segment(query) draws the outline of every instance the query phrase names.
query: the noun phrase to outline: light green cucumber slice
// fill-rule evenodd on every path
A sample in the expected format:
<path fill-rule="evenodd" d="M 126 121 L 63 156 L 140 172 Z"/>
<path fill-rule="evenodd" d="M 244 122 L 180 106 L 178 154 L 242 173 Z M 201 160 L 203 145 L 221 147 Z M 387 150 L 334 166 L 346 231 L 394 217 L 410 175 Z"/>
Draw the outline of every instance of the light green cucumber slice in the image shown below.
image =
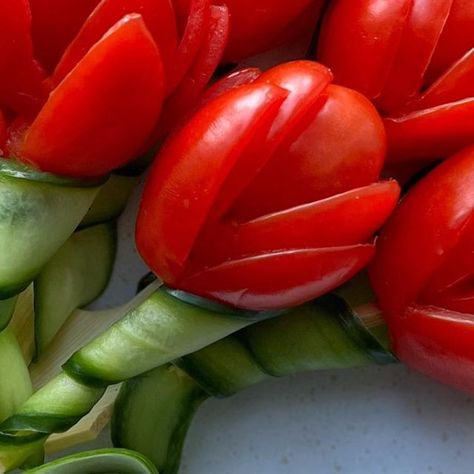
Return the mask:
<path fill-rule="evenodd" d="M 0 331 L 3 331 L 8 325 L 13 315 L 17 301 L 17 296 L 3 300 L 0 300 Z"/>
<path fill-rule="evenodd" d="M 27 286 L 73 232 L 91 205 L 100 187 L 87 186 L 83 187 L 71 185 L 69 181 L 63 182 L 59 177 L 56 181 L 49 175 L 26 170 L 15 172 L 4 163 L 0 164 L 0 298 L 5 299 L 17 294 Z"/>
<path fill-rule="evenodd" d="M 73 355 L 63 368 L 71 375 L 87 384 L 103 386 L 120 382 L 172 361 L 182 356 L 196 351 L 255 322 L 184 302 L 161 287 L 145 301 L 102 334 Z"/>
<path fill-rule="evenodd" d="M 88 212 L 81 223 L 81 227 L 85 227 L 117 218 L 123 211 L 133 190 L 139 181 L 139 177 L 135 176 L 112 175 L 102 187 Z"/>
<path fill-rule="evenodd" d="M 113 268 L 116 248 L 116 230 L 114 222 L 94 226 L 75 232 L 58 251 L 42 270 L 34 282 L 35 330 L 36 347 L 38 356 L 48 346 L 71 313 L 77 308 L 82 307 L 90 303 L 102 293 L 107 285 Z"/>
<path fill-rule="evenodd" d="M 29 373 L 20 347 L 15 336 L 11 330 L 8 328 L 0 332 L 0 422 L 4 420 L 14 413 L 19 407 L 32 394 L 32 386 Z"/>
<path fill-rule="evenodd" d="M 121 449 L 103 449 L 101 450 L 91 451 L 75 454 L 56 460 L 44 465 L 31 469 L 25 472 L 32 474 L 118 474 L 159 474 L 153 463 L 140 454 L 129 450 Z"/>
<path fill-rule="evenodd" d="M 180 369 L 170 365 L 166 365 L 124 383 L 116 402 L 111 427 L 112 439 L 115 446 L 136 450 L 149 458 L 162 474 L 174 474 L 178 470 L 183 444 L 189 425 L 196 410 L 207 397 L 200 387 Z"/>
<path fill-rule="evenodd" d="M 287 315 L 263 322 L 253 327 L 246 328 L 241 335 L 244 339 L 256 362 L 266 373 L 275 376 L 283 376 L 300 372 L 333 368 L 334 369 L 369 365 L 374 363 L 365 349 L 354 342 L 337 316 L 316 301 L 291 310 Z"/>

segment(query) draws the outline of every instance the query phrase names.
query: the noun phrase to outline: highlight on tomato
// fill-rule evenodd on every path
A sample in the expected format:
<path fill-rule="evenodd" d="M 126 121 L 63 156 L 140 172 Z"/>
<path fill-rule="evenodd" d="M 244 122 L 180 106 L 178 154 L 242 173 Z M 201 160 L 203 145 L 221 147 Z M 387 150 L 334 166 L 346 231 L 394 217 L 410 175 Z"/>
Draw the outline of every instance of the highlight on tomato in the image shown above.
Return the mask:
<path fill-rule="evenodd" d="M 85 178 L 100 176 L 124 165 L 154 144 L 164 131 L 159 112 L 172 109 L 174 114 L 166 123 L 171 130 L 182 114 L 194 105 L 221 60 L 228 34 L 228 7 L 212 5 L 209 0 L 192 0 L 183 5 L 167 0 L 95 0 L 74 3 L 55 0 L 17 0 L 0 5 L 0 107 L 3 119 L 0 123 L 0 139 L 4 135 L 2 151 L 4 157 L 17 159 L 45 171 L 67 176 Z"/>
<path fill-rule="evenodd" d="M 474 131 L 474 2 L 467 0 L 396 0 L 384 2 L 377 0 L 335 0 L 330 3 L 328 12 L 323 23 L 319 46 L 318 59 L 332 69 L 337 83 L 356 89 L 371 99 L 385 117 L 389 149 L 388 162 L 402 164 L 408 162 L 425 162 L 446 158 L 471 143 Z"/>
<path fill-rule="evenodd" d="M 474 392 L 474 146 L 471 145 L 443 163 L 423 179 L 408 193 L 394 213 L 381 233 L 375 258 L 370 269 L 371 281 L 391 331 L 394 351 L 401 360 L 415 369 L 438 380 L 468 391 Z"/>
<path fill-rule="evenodd" d="M 392 211 L 398 199 L 399 187 L 395 181 L 378 181 L 386 149 L 386 140 L 382 122 L 373 105 L 358 92 L 332 84 L 332 74 L 326 67 L 311 61 L 297 61 L 278 66 L 263 73 L 254 69 L 233 74 L 214 86 L 200 109 L 165 144 L 155 160 L 145 188 L 137 223 L 136 238 L 139 251 L 150 268 L 169 286 L 245 309 L 258 310 L 290 307 L 312 299 L 338 286 L 367 265 L 374 253 L 374 235 Z"/>
<path fill-rule="evenodd" d="M 310 37 L 315 24 L 316 24 L 326 0 L 222 0 L 229 7 L 230 17 L 230 35 L 224 58 L 225 62 L 238 62 L 250 56 L 267 51 L 301 37 Z"/>

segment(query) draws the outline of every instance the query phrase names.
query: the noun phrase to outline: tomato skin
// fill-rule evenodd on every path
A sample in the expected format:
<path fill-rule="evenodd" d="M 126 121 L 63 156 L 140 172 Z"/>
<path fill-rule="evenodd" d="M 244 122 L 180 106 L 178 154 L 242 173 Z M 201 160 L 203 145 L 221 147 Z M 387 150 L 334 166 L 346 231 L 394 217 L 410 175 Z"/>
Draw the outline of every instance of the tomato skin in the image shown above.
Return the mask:
<path fill-rule="evenodd" d="M 234 221 L 225 220 L 208 226 L 202 233 L 193 252 L 196 259 L 209 265 L 224 261 L 239 259 L 258 254 L 302 248 L 313 248 L 355 245 L 359 242 L 367 242 L 384 223 L 393 211 L 398 201 L 400 188 L 394 180 L 375 183 L 316 201 L 262 216 L 250 221 L 238 224 Z M 357 219 L 352 218 L 357 214 Z"/>
<path fill-rule="evenodd" d="M 20 150 L 21 158 L 45 170 L 61 175 L 87 177 L 101 176 L 124 164 L 136 153 L 151 131 L 158 117 L 164 91 L 162 64 L 158 50 L 139 15 L 130 15 L 118 22 L 84 57 L 60 85 L 56 88 L 27 132 Z"/>
<path fill-rule="evenodd" d="M 151 269 L 171 286 L 247 309 L 272 309 L 292 306 L 314 298 L 334 288 L 368 264 L 373 254 L 373 235 L 392 211 L 398 199 L 399 187 L 395 182 L 376 183 L 385 151 L 385 136 L 380 118 L 369 101 L 359 94 L 330 84 L 331 74 L 324 66 L 306 61 L 296 61 L 275 67 L 264 73 L 244 75 L 243 85 L 235 86 L 233 79 L 218 86 L 215 98 L 208 101 L 167 142 L 155 161 L 145 188 L 137 223 L 136 238 L 139 251 Z M 324 189 L 326 194 L 311 191 L 307 200 L 297 179 L 287 186 L 285 179 L 294 173 L 301 179 L 303 171 L 288 146 L 298 137 L 305 142 L 299 154 L 307 169 L 316 168 L 310 178 L 317 190 L 326 179 L 333 185 Z M 275 214 L 272 202 L 257 189 L 252 196 L 253 181 L 271 170 L 274 179 L 288 197 L 286 201 L 278 201 Z M 344 158 L 357 173 L 357 178 L 338 181 Z M 239 199 L 246 195 L 253 204 L 252 215 L 243 213 Z M 324 106 L 332 99 L 339 103 L 327 113 Z M 351 144 L 351 154 L 345 153 L 344 140 Z M 358 212 L 360 219 L 356 222 L 347 216 Z M 320 143 L 320 157 L 312 151 Z M 285 166 L 287 173 L 279 174 Z"/>
<path fill-rule="evenodd" d="M 470 391 L 474 391 L 474 353 L 472 344 L 474 325 L 474 251 L 474 147 L 472 145 L 441 164 L 412 188 L 392 215 L 379 237 L 376 255 L 370 267 L 371 282 L 390 328 L 394 349 L 398 357 L 412 367 L 441 381 Z"/>
<path fill-rule="evenodd" d="M 48 72 L 52 72 L 70 42 L 79 31 L 81 26 L 88 16 L 101 0 L 29 0 L 32 16 L 32 32 L 35 51 L 35 55 L 43 66 Z"/>
<path fill-rule="evenodd" d="M 310 33 L 317 21 L 324 3 L 324 0 L 295 0 L 291 2 L 284 0 L 222 0 L 229 8 L 231 23 L 230 37 L 224 58 L 225 62 L 236 63 L 247 57 L 260 53 L 280 45 L 297 36 L 305 33 Z M 301 18 L 310 18 L 307 25 L 301 22 Z"/>
<path fill-rule="evenodd" d="M 417 162 L 428 162 L 449 156 L 471 143 L 474 131 L 474 97 L 414 112 L 395 118 L 385 118 L 384 122 L 388 141 L 388 163 Z"/>
<path fill-rule="evenodd" d="M 446 253 L 456 245 L 465 226 L 474 211 L 474 147 L 469 147 L 452 158 L 442 163 L 416 185 L 402 201 L 385 226 L 378 240 L 377 255 L 371 267 L 372 282 L 383 310 L 390 314 L 400 312 L 417 299 L 432 274 L 442 262 Z"/>
<path fill-rule="evenodd" d="M 137 224 L 136 240 L 142 256 L 151 268 L 165 280 L 173 282 L 180 272 L 204 223 L 216 196 L 239 156 L 239 152 L 250 142 L 252 132 L 260 126 L 268 128 L 286 94 L 280 89 L 274 86 L 264 84 L 257 86 L 244 86 L 216 99 L 200 110 L 192 118 L 166 145 L 152 168 L 143 197 Z M 184 157 L 178 162 L 176 157 Z"/>
<path fill-rule="evenodd" d="M 401 39 L 404 25 L 410 10 L 410 0 L 396 0 L 381 3 L 374 0 L 337 0 L 330 5 L 329 10 L 324 20 L 320 39 L 318 56 L 322 63 L 328 65 L 334 73 L 337 83 L 359 91 L 371 99 L 377 98 L 382 92 L 390 71 L 390 66 L 397 53 L 397 46 Z"/>
<path fill-rule="evenodd" d="M 334 0 L 323 23 L 319 47 L 319 59 L 333 70 L 337 83 L 360 91 L 372 100 L 384 117 L 387 131 L 390 161 L 433 161 L 448 157 L 471 143 L 474 132 L 474 26 L 474 4 L 468 0 L 397 0 L 389 2 L 381 2 L 377 0 Z"/>
<path fill-rule="evenodd" d="M 164 108 L 161 119 L 158 124 L 155 132 L 150 139 L 150 145 L 158 143 L 159 139 L 185 122 L 188 117 L 196 107 L 205 88 L 220 63 L 229 34 L 229 17 L 227 7 L 212 5 L 210 9 L 210 18 L 208 31 L 192 64 L 180 83 L 167 99 Z"/>
<path fill-rule="evenodd" d="M 354 91 L 331 84 L 327 89 L 327 99 L 316 116 L 307 116 L 308 120 L 301 129 L 297 129 L 278 150 L 272 159 L 241 196 L 234 206 L 234 213 L 241 219 L 250 219 L 263 214 L 276 211 L 302 203 L 312 202 L 357 187 L 366 185 L 376 180 L 382 168 L 386 151 L 385 132 L 376 110 L 365 97 Z M 346 129 L 352 130 L 349 137 Z M 287 166 L 288 160 L 292 163 L 291 167 Z M 344 115 L 344 120 L 339 119 Z"/>
<path fill-rule="evenodd" d="M 14 0 L 0 3 L 0 72 L 2 79 L 0 83 L 0 107 L 5 108 L 10 111 L 32 117 L 39 109 L 47 96 L 47 88 L 43 83 L 45 76 L 44 72 L 35 60 L 33 54 L 33 45 L 31 35 L 31 15 L 28 0 Z"/>
<path fill-rule="evenodd" d="M 0 111 L 6 122 L 1 131 L 2 156 L 15 158 L 39 169 L 76 178 L 90 178 L 105 175 L 154 148 L 164 135 L 180 125 L 199 101 L 207 83 L 220 63 L 228 37 L 229 23 L 228 11 L 226 5 L 212 5 L 209 0 L 28 0 L 13 0 L 0 3 L 0 70 L 3 79 L 0 83 Z M 141 15 L 141 27 L 127 27 L 125 23 L 134 23 L 133 15 Z M 158 120 L 164 103 L 166 120 Z M 110 34 L 120 24 L 123 32 Z"/>
<path fill-rule="evenodd" d="M 301 304 L 324 294 L 338 286 L 341 281 L 346 281 L 360 271 L 368 264 L 374 253 L 374 245 L 367 244 L 347 247 L 304 249 L 264 254 L 240 260 L 229 261 L 217 266 L 197 272 L 188 278 L 184 276 L 176 282 L 179 287 L 193 293 L 244 309 L 261 310 L 283 309 Z"/>
<path fill-rule="evenodd" d="M 400 360 L 414 369 L 430 377 L 464 391 L 474 393 L 474 354 L 472 341 L 474 337 L 474 319 L 472 314 L 460 313 L 433 306 L 412 305 L 395 321 L 390 321 L 389 325 L 392 338 L 394 351 Z"/>
<path fill-rule="evenodd" d="M 427 82 L 432 83 L 438 77 L 444 73 L 449 67 L 474 46 L 474 30 L 472 27 L 474 20 L 474 3 L 470 0 L 453 0 L 450 13 L 431 60 L 427 73 Z"/>
<path fill-rule="evenodd" d="M 125 15 L 135 13 L 141 15 L 160 52 L 163 62 L 167 66 L 171 64 L 177 47 L 177 37 L 176 22 L 171 0 L 102 0 L 87 18 L 76 36 L 66 49 L 55 69 L 51 81 L 56 85 L 61 82 L 90 49 L 111 27 Z"/>

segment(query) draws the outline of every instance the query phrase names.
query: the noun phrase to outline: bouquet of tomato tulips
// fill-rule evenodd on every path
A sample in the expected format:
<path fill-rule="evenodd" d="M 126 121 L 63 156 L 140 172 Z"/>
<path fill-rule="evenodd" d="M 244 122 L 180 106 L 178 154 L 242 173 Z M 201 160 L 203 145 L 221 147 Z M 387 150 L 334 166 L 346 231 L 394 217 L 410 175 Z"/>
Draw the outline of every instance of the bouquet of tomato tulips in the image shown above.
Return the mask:
<path fill-rule="evenodd" d="M 381 5 L 375 0 L 220 1 L 202 0 L 13 0 L 0 6 L 0 113 L 0 433 L 0 474 L 21 467 L 37 473 L 116 472 L 176 474 L 186 432 L 196 408 L 208 397 L 226 397 L 263 380 L 304 371 L 402 362 L 443 382 L 474 392 L 473 314 L 474 299 L 474 5 L 462 0 L 398 0 Z M 81 309 L 101 295 L 110 280 L 117 242 L 116 222 L 141 174 L 148 167 L 136 225 L 136 246 L 151 272 L 132 301 L 119 308 L 95 312 Z M 114 448 L 82 453 L 43 464 L 44 454 L 80 443 L 91 426 L 100 428 L 111 419 Z M 259 60 L 249 67 L 238 68 L 239 61 L 295 41 L 305 43 L 307 55 L 261 70 Z"/>

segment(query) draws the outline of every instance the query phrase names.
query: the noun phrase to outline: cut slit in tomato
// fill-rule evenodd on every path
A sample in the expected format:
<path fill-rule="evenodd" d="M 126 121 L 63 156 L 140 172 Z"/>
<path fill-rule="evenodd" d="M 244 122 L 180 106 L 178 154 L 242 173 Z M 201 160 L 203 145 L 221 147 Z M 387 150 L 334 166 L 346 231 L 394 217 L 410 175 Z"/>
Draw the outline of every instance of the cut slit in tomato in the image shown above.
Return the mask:
<path fill-rule="evenodd" d="M 382 92 L 390 73 L 391 66 L 394 62 L 411 7 L 413 0 L 392 0 L 384 2 L 377 0 L 350 0 L 335 2 L 330 7 L 320 36 L 319 57 L 321 62 L 331 68 L 338 84 L 358 90 L 371 99 L 379 97 Z M 373 11 L 377 12 L 375 17 Z"/>
<path fill-rule="evenodd" d="M 425 109 L 438 106 L 447 103 L 459 101 L 474 96 L 474 48 L 472 48 L 427 90 L 420 99 L 409 103 L 406 108 L 408 110 L 416 110 Z"/>
<path fill-rule="evenodd" d="M 351 245 L 361 242 L 367 242 L 382 225 L 394 209 L 399 197 L 399 187 L 395 181 L 387 181 L 373 184 L 325 199 L 272 214 L 242 224 L 223 222 L 208 226 L 197 242 L 191 258 L 196 264 L 200 261 L 204 265 L 216 265 L 223 262 L 271 252 L 310 248 L 330 247 Z"/>
<path fill-rule="evenodd" d="M 154 146 L 166 134 L 174 130 L 187 119 L 196 107 L 202 93 L 220 63 L 228 37 L 229 27 L 229 19 L 227 7 L 212 5 L 210 11 L 210 22 L 208 32 L 192 65 L 176 89 L 167 99 L 165 103 L 162 118 L 157 126 L 157 129 L 150 141 L 149 147 Z"/>
<path fill-rule="evenodd" d="M 169 70 L 169 74 L 167 86 L 167 93 L 174 91 L 183 78 L 193 62 L 196 55 L 207 33 L 210 17 L 210 0 L 189 0 L 185 25 L 183 34 L 179 42 L 176 54 Z M 179 18 L 178 10 L 175 10 Z"/>
<path fill-rule="evenodd" d="M 408 193 L 383 229 L 377 244 L 377 254 L 370 269 L 371 281 L 383 311 L 389 314 L 399 314 L 409 305 L 418 300 L 433 274 L 443 263 L 448 255 L 457 245 L 474 211 L 474 147 L 470 147 L 448 160 L 440 164 Z"/>
<path fill-rule="evenodd" d="M 263 72 L 257 68 L 244 68 L 231 73 L 216 82 L 207 89 L 201 97 L 200 99 L 199 108 L 219 96 L 231 90 L 239 87 L 243 85 L 253 83 Z"/>
<path fill-rule="evenodd" d="M 51 94 L 47 102 L 27 132 L 19 154 L 21 158 L 44 170 L 67 176 L 88 177 L 104 175 L 132 159 L 149 134 L 158 117 L 163 96 L 164 80 L 160 56 L 155 44 L 139 15 L 128 15 L 114 26 L 86 55 L 66 78 Z"/>
<path fill-rule="evenodd" d="M 474 28 L 472 27 L 474 20 L 474 3 L 470 0 L 453 0 L 450 13 L 432 58 L 431 63 L 426 75 L 426 84 L 430 85 L 450 68 L 458 59 L 466 54 L 474 45 Z"/>
<path fill-rule="evenodd" d="M 399 118 L 385 118 L 384 122 L 387 134 L 389 154 L 388 161 L 393 163 L 411 160 L 428 161 L 438 158 L 442 158 L 453 154 L 472 143 L 474 130 L 474 97 L 411 113 Z"/>
<path fill-rule="evenodd" d="M 47 96 L 47 89 L 44 83 L 45 75 L 41 68 L 33 58 L 33 45 L 31 35 L 31 16 L 28 0 L 16 0 L 0 2 L 0 72 L 1 76 L 0 87 L 0 106 L 20 114 L 31 117 L 40 109 Z"/>
<path fill-rule="evenodd" d="M 176 22 L 172 5 L 169 0 L 102 0 L 85 22 L 75 38 L 66 50 L 55 70 L 52 81 L 56 86 L 70 72 L 96 42 L 116 23 L 127 14 L 140 14 L 154 39 L 162 57 L 165 72 L 174 59 L 177 46 L 177 39 Z"/>
<path fill-rule="evenodd" d="M 474 313 L 474 228 L 474 217 L 471 217 L 470 221 L 463 230 L 459 241 L 455 247 L 444 257 L 444 261 L 433 275 L 423 291 L 420 301 L 457 311 Z"/>
<path fill-rule="evenodd" d="M 413 0 L 413 4 L 405 24 L 395 58 L 390 70 L 389 77 L 380 96 L 376 101 L 380 109 L 389 115 L 401 109 L 405 103 L 416 96 L 422 87 L 425 74 L 451 8 L 452 0 Z"/>
<path fill-rule="evenodd" d="M 142 202 L 141 211 L 138 218 L 136 239 L 142 255 L 156 273 L 166 281 L 174 281 L 179 274 L 208 216 L 216 197 L 229 174 L 245 148 L 262 128 L 266 129 L 272 122 L 287 92 L 268 83 L 241 87 L 213 101 L 198 111 L 161 151 L 159 163 L 152 168 Z M 176 156 L 181 156 L 186 151 L 186 159 L 176 161 Z M 209 117 L 216 121 L 209 128 Z M 145 223 L 152 221 L 153 227 Z"/>
<path fill-rule="evenodd" d="M 32 33 L 35 50 L 35 55 L 48 73 L 52 72 L 68 45 L 79 31 L 83 23 L 99 2 L 101 0 L 29 0 L 32 14 Z M 7 1 L 5 3 L 15 3 Z"/>
<path fill-rule="evenodd" d="M 260 255 L 244 259 L 226 262 L 218 266 L 202 270 L 186 276 L 178 281 L 178 287 L 198 295 L 214 299 L 239 308 L 255 310 L 281 309 L 295 306 L 317 297 L 335 288 L 366 266 L 374 254 L 374 246 L 369 244 L 334 248 L 294 250 Z"/>
<path fill-rule="evenodd" d="M 279 146 L 285 146 L 285 142 L 290 136 L 297 135 L 307 112 L 315 115 L 323 105 L 326 97 L 321 94 L 327 87 L 332 77 L 330 71 L 325 67 L 315 63 L 301 62 L 304 73 L 291 75 L 298 67 L 300 62 L 292 62 L 274 68 L 268 72 L 262 74 L 254 83 L 270 83 L 288 91 L 288 96 L 281 106 L 270 128 L 266 133 L 256 137 L 255 146 L 247 149 L 240 159 L 223 187 L 214 207 L 212 213 L 215 219 L 222 216 L 231 208 L 242 192 L 258 175 L 268 162 L 273 160 L 273 154 L 277 151 Z"/>
<path fill-rule="evenodd" d="M 384 160 L 386 148 L 385 130 L 378 114 L 373 105 L 362 95 L 349 89 L 331 84 L 326 89 L 327 99 L 320 108 L 314 107 L 298 125 L 290 129 L 291 133 L 274 154 L 272 158 L 245 190 L 230 211 L 229 216 L 241 222 L 274 212 L 321 199 L 372 183 L 377 180 Z"/>

